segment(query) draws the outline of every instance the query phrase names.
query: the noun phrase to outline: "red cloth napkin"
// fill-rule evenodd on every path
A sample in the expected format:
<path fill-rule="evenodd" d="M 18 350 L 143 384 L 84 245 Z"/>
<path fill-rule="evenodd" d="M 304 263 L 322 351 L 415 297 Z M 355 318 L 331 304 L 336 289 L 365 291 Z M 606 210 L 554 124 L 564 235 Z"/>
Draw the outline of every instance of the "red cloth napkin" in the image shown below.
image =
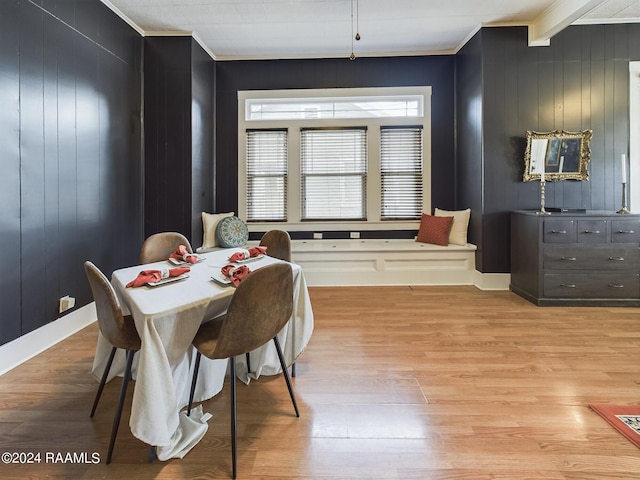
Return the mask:
<path fill-rule="evenodd" d="M 233 285 L 237 287 L 242 280 L 251 272 L 248 266 L 245 265 L 237 266 L 229 264 L 222 267 L 221 272 L 222 274 L 230 279 Z"/>
<path fill-rule="evenodd" d="M 230 256 L 228 260 L 231 262 L 239 261 L 258 256 L 266 253 L 267 247 L 265 246 L 257 246 L 251 248 L 247 250 L 243 250 L 236 252 Z"/>
<path fill-rule="evenodd" d="M 173 258 L 181 260 L 194 264 L 196 263 L 198 259 L 197 255 L 188 252 L 185 245 L 179 245 L 177 249 L 174 253 L 170 254 L 169 258 Z"/>
<path fill-rule="evenodd" d="M 165 278 L 178 276 L 190 271 L 190 267 L 177 267 L 177 268 L 161 270 L 144 270 L 139 273 L 137 277 L 126 285 L 127 288 L 132 287 L 139 287 L 149 282 L 153 283 Z"/>

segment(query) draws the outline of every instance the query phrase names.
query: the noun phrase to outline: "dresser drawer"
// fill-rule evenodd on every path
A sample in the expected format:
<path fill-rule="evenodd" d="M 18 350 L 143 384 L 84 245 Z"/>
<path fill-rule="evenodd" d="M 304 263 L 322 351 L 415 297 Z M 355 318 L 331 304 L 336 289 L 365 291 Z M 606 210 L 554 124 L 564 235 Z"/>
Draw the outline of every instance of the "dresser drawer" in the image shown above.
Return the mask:
<path fill-rule="evenodd" d="M 616 243 L 640 243 L 640 220 L 611 220 L 611 242 Z"/>
<path fill-rule="evenodd" d="M 546 220 L 544 223 L 543 242 L 548 243 L 576 243 L 576 222 L 572 220 Z"/>
<path fill-rule="evenodd" d="M 577 239 L 578 243 L 604 243 L 608 242 L 607 221 L 605 220 L 578 220 L 577 225 Z"/>
<path fill-rule="evenodd" d="M 545 297 L 554 298 L 631 298 L 636 299 L 640 297 L 640 274 L 622 274 L 568 273 L 566 274 L 545 274 L 543 278 L 543 291 Z"/>
<path fill-rule="evenodd" d="M 578 246 L 569 247 L 545 245 L 543 251 L 543 268 L 546 270 L 592 270 L 596 271 L 607 270 L 623 270 L 638 271 L 640 268 L 640 249 L 632 247 L 628 248 L 614 247 L 599 247 L 591 246 L 587 248 Z"/>

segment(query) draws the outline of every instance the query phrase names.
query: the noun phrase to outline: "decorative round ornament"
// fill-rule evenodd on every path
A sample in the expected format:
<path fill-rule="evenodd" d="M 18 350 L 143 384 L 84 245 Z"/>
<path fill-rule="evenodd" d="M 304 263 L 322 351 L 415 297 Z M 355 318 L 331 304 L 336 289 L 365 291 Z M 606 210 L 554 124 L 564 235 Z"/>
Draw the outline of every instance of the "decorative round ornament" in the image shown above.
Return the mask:
<path fill-rule="evenodd" d="M 248 240 L 249 235 L 246 224 L 236 216 L 222 218 L 216 227 L 215 235 L 218 246 L 225 248 L 232 248 L 244 246 Z"/>

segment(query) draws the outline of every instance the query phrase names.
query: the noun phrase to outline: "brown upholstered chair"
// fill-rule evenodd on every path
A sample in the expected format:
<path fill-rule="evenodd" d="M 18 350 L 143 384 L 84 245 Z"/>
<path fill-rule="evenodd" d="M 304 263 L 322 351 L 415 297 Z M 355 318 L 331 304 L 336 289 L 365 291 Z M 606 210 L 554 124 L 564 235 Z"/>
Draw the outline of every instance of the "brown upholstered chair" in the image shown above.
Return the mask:
<path fill-rule="evenodd" d="M 272 257 L 291 262 L 291 240 L 288 232 L 281 230 L 270 230 L 263 235 L 260 242 L 260 246 L 266 246 L 267 248 L 266 254 Z"/>
<path fill-rule="evenodd" d="M 144 264 L 166 260 L 170 255 L 176 251 L 179 245 L 184 245 L 189 253 L 193 253 L 191 245 L 187 238 L 183 234 L 176 232 L 161 232 L 149 236 L 144 242 L 142 246 L 139 258 L 139 264 Z"/>
<path fill-rule="evenodd" d="M 267 248 L 266 254 L 271 257 L 280 259 L 291 263 L 291 240 L 288 232 L 281 230 L 270 230 L 263 235 L 260 241 L 260 246 L 266 246 Z M 247 352 L 246 359 L 248 371 L 251 371 L 250 364 L 250 354 Z M 296 366 L 294 362 L 291 367 L 291 376 L 296 377 Z"/>
<path fill-rule="evenodd" d="M 202 324 L 193 340 L 193 344 L 197 351 L 187 414 L 190 414 L 198 374 L 201 355 L 214 359 L 229 359 L 230 364 L 232 463 L 233 478 L 236 478 L 236 390 L 235 357 L 260 347 L 270 340 L 274 342 L 285 380 L 297 417 L 299 417 L 298 407 L 277 335 L 289 320 L 293 310 L 293 283 L 291 266 L 286 263 L 279 263 L 260 268 L 249 274 L 237 287 L 226 313 L 221 316 Z"/>
<path fill-rule="evenodd" d="M 90 416 L 93 417 L 100 398 L 116 352 L 118 348 L 126 349 L 126 365 L 111 434 L 106 463 L 110 463 L 121 417 L 128 384 L 131 378 L 131 371 L 134 355 L 141 347 L 141 340 L 135 326 L 133 319 L 130 315 L 124 316 L 121 309 L 114 290 L 109 281 L 101 271 L 91 261 L 85 261 L 84 266 L 86 275 L 90 285 L 95 302 L 99 327 L 102 334 L 112 346 L 108 361 L 97 391 Z"/>

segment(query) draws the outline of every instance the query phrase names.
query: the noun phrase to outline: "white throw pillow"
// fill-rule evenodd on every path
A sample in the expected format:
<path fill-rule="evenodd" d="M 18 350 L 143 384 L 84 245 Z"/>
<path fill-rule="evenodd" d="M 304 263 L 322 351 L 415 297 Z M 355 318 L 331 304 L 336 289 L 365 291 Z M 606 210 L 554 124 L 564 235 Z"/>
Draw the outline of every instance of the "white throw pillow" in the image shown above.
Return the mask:
<path fill-rule="evenodd" d="M 234 216 L 235 212 L 213 214 L 202 212 L 203 232 L 203 244 L 200 250 L 202 250 L 217 247 L 215 234 L 218 223 L 224 218 Z"/>
<path fill-rule="evenodd" d="M 435 211 L 435 216 L 439 216 L 444 217 L 453 216 L 453 223 L 449 235 L 449 244 L 463 245 L 463 246 L 467 244 L 467 233 L 470 216 L 470 209 L 455 211 L 449 211 L 436 208 Z"/>

